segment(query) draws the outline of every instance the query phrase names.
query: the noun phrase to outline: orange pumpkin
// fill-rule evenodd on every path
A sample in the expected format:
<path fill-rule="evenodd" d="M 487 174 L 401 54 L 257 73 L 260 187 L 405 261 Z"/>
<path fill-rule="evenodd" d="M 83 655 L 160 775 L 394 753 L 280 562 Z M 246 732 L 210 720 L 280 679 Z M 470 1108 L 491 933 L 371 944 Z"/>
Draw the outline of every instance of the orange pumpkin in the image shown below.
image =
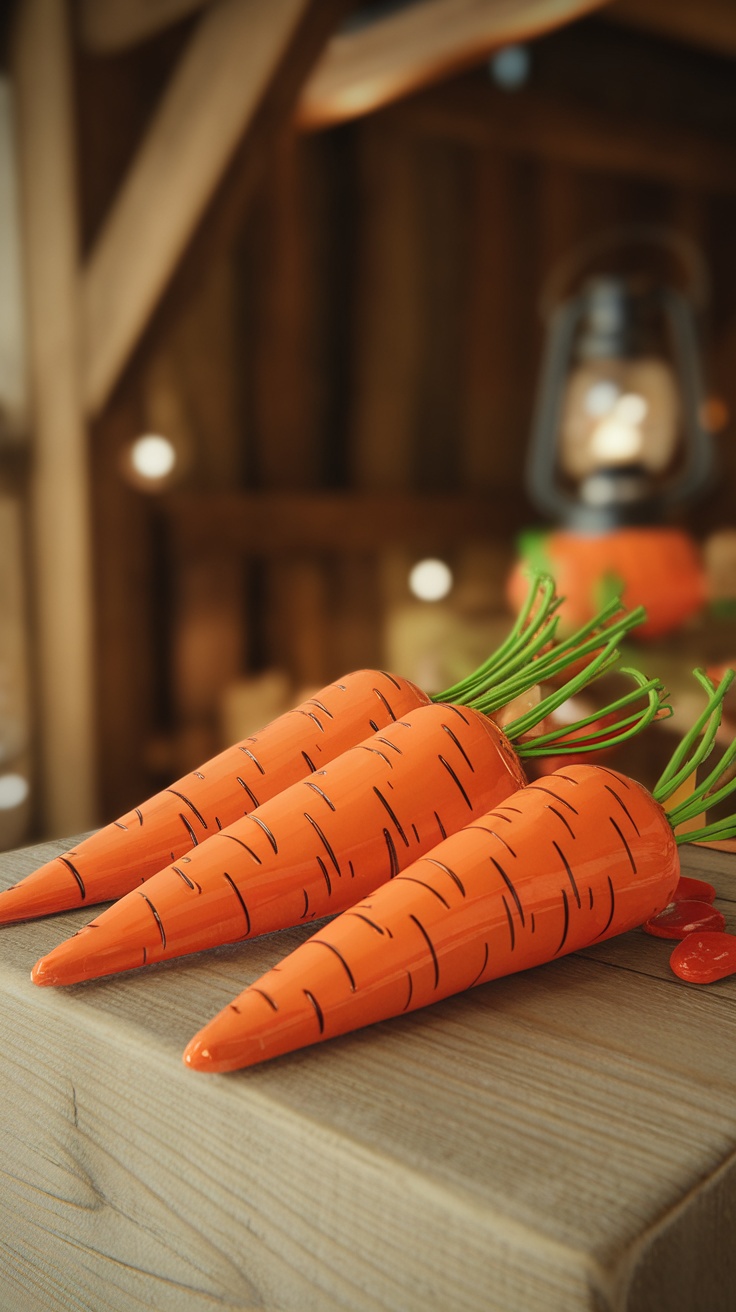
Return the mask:
<path fill-rule="evenodd" d="M 603 599 L 619 594 L 628 610 L 642 604 L 647 612 L 647 620 L 633 632 L 633 637 L 656 638 L 674 631 L 703 608 L 707 600 L 706 570 L 698 547 L 687 533 L 675 527 L 623 527 L 597 535 L 561 530 L 530 534 L 522 541 L 520 558 L 512 571 L 508 584 L 508 596 L 514 610 L 519 611 L 528 590 L 527 572 L 530 566 L 546 570 L 554 578 L 558 593 L 565 599 L 560 609 L 561 630 L 572 630 L 592 618 L 600 608 Z"/>

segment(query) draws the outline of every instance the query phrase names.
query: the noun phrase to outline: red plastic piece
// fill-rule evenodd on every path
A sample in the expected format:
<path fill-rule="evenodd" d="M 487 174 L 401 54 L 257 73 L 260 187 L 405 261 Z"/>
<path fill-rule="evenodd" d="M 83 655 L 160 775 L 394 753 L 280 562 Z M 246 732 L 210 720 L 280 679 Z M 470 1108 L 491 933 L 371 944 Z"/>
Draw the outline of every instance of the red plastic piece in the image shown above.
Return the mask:
<path fill-rule="evenodd" d="M 679 880 L 673 896 L 673 902 L 679 902 L 693 900 L 711 904 L 715 901 L 716 891 L 712 885 L 704 881 L 691 877 L 681 876 Z"/>
<path fill-rule="evenodd" d="M 699 983 L 710 983 L 736 973 L 736 936 L 725 932 L 699 932 L 687 936 L 673 951 L 670 960 L 671 968 L 678 977 L 688 982 Z"/>
<path fill-rule="evenodd" d="M 696 900 L 676 901 L 646 922 L 643 927 L 645 932 L 658 937 L 674 939 L 684 939 L 690 934 L 700 931 L 721 931 L 725 929 L 725 919 L 721 912 L 707 902 Z"/>

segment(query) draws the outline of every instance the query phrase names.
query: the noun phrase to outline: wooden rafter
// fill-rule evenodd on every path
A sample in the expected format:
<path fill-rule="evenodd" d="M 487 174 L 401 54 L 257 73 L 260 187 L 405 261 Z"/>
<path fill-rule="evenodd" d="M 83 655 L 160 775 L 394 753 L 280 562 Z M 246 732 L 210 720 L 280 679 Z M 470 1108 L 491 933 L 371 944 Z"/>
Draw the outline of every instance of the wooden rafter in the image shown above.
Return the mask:
<path fill-rule="evenodd" d="M 10 56 L 18 130 L 18 152 L 26 263 L 25 288 L 34 455 L 30 485 L 31 553 L 33 571 L 34 630 L 38 654 L 35 666 L 39 753 L 37 778 L 47 833 L 88 829 L 95 821 L 94 710 L 95 689 L 91 569 L 92 565 L 88 458 L 79 386 L 79 338 L 77 308 L 77 224 L 71 51 L 63 0 L 25 0 L 19 7 Z"/>
<path fill-rule="evenodd" d="M 371 112 L 411 92 L 478 63 L 503 45 L 535 37 L 601 7 L 603 0 L 426 0 L 362 27 L 333 36 L 300 99 L 296 118 L 301 128 L 321 127 Z"/>
<path fill-rule="evenodd" d="M 334 0 L 220 0 L 205 13 L 175 73 L 82 275 L 81 306 L 84 345 L 83 390 L 85 409 L 91 416 L 100 412 L 181 259 L 233 155 L 267 101 L 289 55 L 295 51 L 302 62 L 319 32 L 347 6 Z M 292 89 L 295 99 L 301 82 Z"/>

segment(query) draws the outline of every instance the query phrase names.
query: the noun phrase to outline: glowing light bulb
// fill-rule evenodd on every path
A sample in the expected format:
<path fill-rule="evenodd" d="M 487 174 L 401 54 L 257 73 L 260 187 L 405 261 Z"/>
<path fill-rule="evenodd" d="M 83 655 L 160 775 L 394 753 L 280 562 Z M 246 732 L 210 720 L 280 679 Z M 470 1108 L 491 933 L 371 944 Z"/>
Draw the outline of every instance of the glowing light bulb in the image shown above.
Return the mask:
<path fill-rule="evenodd" d="M 176 452 L 172 443 L 165 437 L 155 434 L 146 434 L 135 440 L 130 449 L 130 459 L 134 470 L 140 477 L 152 481 L 158 481 L 169 476 L 176 464 Z"/>
<path fill-rule="evenodd" d="M 453 585 L 453 575 L 449 567 L 444 561 L 434 558 L 427 558 L 416 563 L 411 569 L 408 582 L 410 590 L 414 596 L 423 601 L 437 601 L 448 595 Z"/>
<path fill-rule="evenodd" d="M 0 810 L 7 810 L 13 809 L 19 806 L 27 799 L 29 792 L 29 783 L 22 775 L 15 773 L 7 773 L 0 776 Z"/>

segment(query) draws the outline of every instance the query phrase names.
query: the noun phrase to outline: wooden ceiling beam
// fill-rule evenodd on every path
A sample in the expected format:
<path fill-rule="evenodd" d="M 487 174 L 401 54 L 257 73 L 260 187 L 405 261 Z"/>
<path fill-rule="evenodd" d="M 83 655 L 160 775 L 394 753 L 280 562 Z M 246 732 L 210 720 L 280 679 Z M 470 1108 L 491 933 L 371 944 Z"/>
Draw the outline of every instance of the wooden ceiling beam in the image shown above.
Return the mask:
<path fill-rule="evenodd" d="M 304 129 L 319 128 L 368 113 L 412 92 L 478 64 L 502 46 L 539 36 L 601 7 L 607 0 L 481 0 L 425 0 L 381 19 L 334 35 L 305 87 L 297 109 L 297 124 Z"/>
<path fill-rule="evenodd" d="M 83 347 L 83 393 L 86 412 L 93 416 L 100 413 L 183 256 L 227 168 L 264 108 L 278 103 L 279 114 L 288 121 L 303 77 L 301 72 L 288 105 L 282 106 L 276 86 L 291 55 L 301 64 L 315 39 L 315 32 L 324 31 L 318 47 L 347 5 L 325 0 L 219 0 L 202 17 L 162 99 L 142 145 L 83 270 L 81 292 Z M 282 124 L 269 122 L 271 136 Z"/>
<path fill-rule="evenodd" d="M 206 5 L 212 4 L 211 0 L 151 0 L 77 0 L 73 13 L 76 36 L 81 45 L 92 54 L 106 55 L 140 44 L 175 23 L 193 14 Z"/>

